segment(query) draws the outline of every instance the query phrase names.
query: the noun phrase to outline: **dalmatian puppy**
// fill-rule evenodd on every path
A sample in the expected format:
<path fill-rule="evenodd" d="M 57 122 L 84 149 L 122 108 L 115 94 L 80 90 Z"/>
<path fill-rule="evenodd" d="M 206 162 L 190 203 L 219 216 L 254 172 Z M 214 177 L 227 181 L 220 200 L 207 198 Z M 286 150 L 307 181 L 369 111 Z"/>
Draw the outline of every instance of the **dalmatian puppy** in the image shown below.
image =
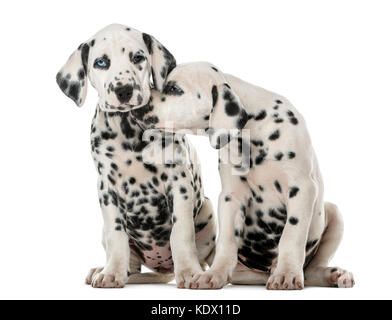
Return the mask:
<path fill-rule="evenodd" d="M 82 44 L 71 56 L 57 76 L 57 81 L 62 91 L 80 107 L 85 102 L 88 78 L 98 93 L 99 99 L 91 128 L 91 146 L 93 159 L 98 172 L 98 192 L 104 220 L 103 243 L 107 258 L 105 267 L 91 269 L 85 282 L 99 288 L 120 288 L 129 283 L 166 283 L 172 281 L 174 269 L 178 287 L 188 287 L 193 276 L 203 271 L 202 266 L 212 254 L 215 246 L 215 224 L 212 205 L 204 196 L 199 163 L 193 149 L 184 136 L 168 134 L 151 139 L 130 114 L 130 110 L 147 104 L 151 96 L 150 80 L 152 76 L 156 90 L 162 90 L 168 73 L 175 67 L 176 63 L 170 52 L 152 36 L 121 25 L 110 25 Z M 154 273 L 141 273 L 142 264 Z M 151 161 L 160 157 L 162 161 Z"/>
<path fill-rule="evenodd" d="M 354 283 L 353 274 L 342 269 L 328 267 L 329 262 L 337 249 L 343 234 L 343 222 L 337 206 L 323 201 L 324 188 L 317 159 L 303 118 L 287 99 L 276 94 L 250 84 L 230 75 L 221 73 L 216 67 L 207 63 L 191 63 L 176 67 L 168 76 L 167 85 L 163 93 L 153 91 L 153 99 L 143 119 L 154 118 L 152 127 L 175 131 L 189 128 L 194 134 L 201 127 L 204 134 L 208 134 L 213 147 L 220 150 L 219 168 L 222 186 L 222 192 L 219 199 L 219 236 L 213 265 L 208 271 L 195 275 L 191 284 L 191 288 L 218 289 L 230 282 L 234 284 L 262 284 L 273 290 L 303 289 L 304 285 L 313 286 L 352 287 Z"/>

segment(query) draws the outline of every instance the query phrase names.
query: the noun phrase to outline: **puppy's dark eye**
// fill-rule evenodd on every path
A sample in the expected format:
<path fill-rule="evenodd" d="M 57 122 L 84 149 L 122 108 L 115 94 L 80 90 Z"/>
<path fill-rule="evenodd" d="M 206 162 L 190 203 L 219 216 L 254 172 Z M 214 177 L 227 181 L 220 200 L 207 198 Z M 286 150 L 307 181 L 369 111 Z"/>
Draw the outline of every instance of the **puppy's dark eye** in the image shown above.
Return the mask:
<path fill-rule="evenodd" d="M 96 59 L 94 63 L 94 68 L 100 69 L 103 70 L 108 70 L 110 66 L 110 60 L 105 54 L 103 57 L 99 58 Z"/>
<path fill-rule="evenodd" d="M 171 86 L 169 90 L 169 93 L 177 95 L 180 95 L 184 93 L 182 89 L 175 85 L 173 86 Z"/>
<path fill-rule="evenodd" d="M 184 94 L 184 92 L 175 82 L 169 81 L 165 87 L 163 91 L 164 94 L 172 95 L 176 95 L 179 96 L 183 94 Z"/>
<path fill-rule="evenodd" d="M 132 62 L 135 64 L 138 64 L 145 60 L 145 57 L 143 55 L 137 54 L 132 58 Z"/>

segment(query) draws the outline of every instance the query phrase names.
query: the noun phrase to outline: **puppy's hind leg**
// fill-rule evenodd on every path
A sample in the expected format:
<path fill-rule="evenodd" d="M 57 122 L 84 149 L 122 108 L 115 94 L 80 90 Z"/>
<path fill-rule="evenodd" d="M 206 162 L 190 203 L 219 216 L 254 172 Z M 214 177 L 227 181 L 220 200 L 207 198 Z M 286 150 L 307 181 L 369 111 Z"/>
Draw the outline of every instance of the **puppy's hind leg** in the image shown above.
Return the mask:
<path fill-rule="evenodd" d="M 329 203 L 325 203 L 325 209 L 327 221 L 327 225 L 319 246 L 319 248 L 315 256 L 305 271 L 305 286 L 311 286 L 330 287 L 349 288 L 353 287 L 355 283 L 352 273 L 336 267 L 328 267 L 330 261 L 334 255 L 343 237 L 344 225 L 342 217 L 336 205 Z"/>
<path fill-rule="evenodd" d="M 147 273 L 141 273 L 141 268 L 142 264 L 138 257 L 137 257 L 131 252 L 130 268 L 129 277 L 126 284 L 165 284 L 170 282 L 174 280 L 174 274 L 161 274 L 153 272 Z"/>
<path fill-rule="evenodd" d="M 170 282 L 174 280 L 174 274 L 162 274 L 151 272 L 149 273 L 145 273 L 131 274 L 128 279 L 127 284 L 165 284 Z"/>
<path fill-rule="evenodd" d="M 230 282 L 234 285 L 266 285 L 267 282 L 271 274 L 262 272 L 256 272 L 248 270 L 246 271 L 234 271 L 232 277 L 232 281 Z"/>

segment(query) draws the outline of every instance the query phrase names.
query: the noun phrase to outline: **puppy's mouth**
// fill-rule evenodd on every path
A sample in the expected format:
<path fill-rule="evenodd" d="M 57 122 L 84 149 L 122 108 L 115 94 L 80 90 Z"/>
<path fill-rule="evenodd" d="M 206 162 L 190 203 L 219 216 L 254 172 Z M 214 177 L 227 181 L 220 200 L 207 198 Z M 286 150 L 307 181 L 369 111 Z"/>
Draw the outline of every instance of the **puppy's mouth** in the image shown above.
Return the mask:
<path fill-rule="evenodd" d="M 134 109 L 136 109 L 142 107 L 141 105 L 133 105 L 126 103 L 127 104 L 118 105 L 114 105 L 110 104 L 107 102 L 105 102 L 105 106 L 102 109 L 106 110 L 104 111 L 121 112 L 128 112 Z"/>

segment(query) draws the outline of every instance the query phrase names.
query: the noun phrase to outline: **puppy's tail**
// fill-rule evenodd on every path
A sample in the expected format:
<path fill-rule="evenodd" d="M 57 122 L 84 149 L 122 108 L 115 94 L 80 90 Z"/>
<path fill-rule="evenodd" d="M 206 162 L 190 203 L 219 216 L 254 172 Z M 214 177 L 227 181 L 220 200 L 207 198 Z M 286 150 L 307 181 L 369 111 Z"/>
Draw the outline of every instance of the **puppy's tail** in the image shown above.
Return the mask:
<path fill-rule="evenodd" d="M 174 280 L 174 278 L 175 278 L 173 274 L 162 274 L 151 272 L 149 273 L 143 273 L 131 274 L 128 279 L 127 284 L 165 284 L 170 282 Z"/>

